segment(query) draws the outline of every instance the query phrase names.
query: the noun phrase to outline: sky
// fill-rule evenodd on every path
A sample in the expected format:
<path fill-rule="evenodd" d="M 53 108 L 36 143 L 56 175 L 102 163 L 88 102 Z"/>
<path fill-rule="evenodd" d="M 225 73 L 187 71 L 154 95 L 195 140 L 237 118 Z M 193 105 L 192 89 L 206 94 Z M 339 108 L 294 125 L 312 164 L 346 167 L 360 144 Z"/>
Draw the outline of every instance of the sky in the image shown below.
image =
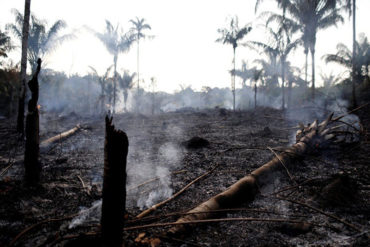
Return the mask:
<path fill-rule="evenodd" d="M 140 84 L 149 90 L 150 78 L 155 77 L 157 91 L 173 92 L 180 89 L 180 85 L 189 86 L 196 90 L 201 90 L 202 86 L 217 87 L 230 87 L 231 78 L 229 72 L 232 66 L 232 46 L 214 42 L 219 36 L 217 29 L 227 27 L 227 20 L 236 15 L 239 17 L 239 25 L 251 24 L 254 30 L 245 37 L 244 41 L 268 41 L 265 31 L 260 25 L 264 22 L 258 18 L 261 12 L 266 11 L 282 12 L 276 6 L 275 1 L 269 0 L 264 0 L 255 14 L 255 0 L 155 0 L 137 0 L 133 1 L 111 0 L 65 0 L 61 1 L 51 0 L 31 0 L 31 12 L 39 18 L 47 21 L 49 26 L 59 19 L 65 20 L 68 26 L 62 33 L 74 33 L 76 38 L 65 42 L 56 50 L 47 57 L 47 68 L 63 71 L 68 75 L 76 74 L 83 75 L 89 73 L 89 66 L 95 67 L 101 75 L 113 63 L 113 58 L 98 39 L 84 27 L 88 27 L 99 32 L 103 32 L 105 27 L 105 20 L 109 20 L 114 24 L 120 24 L 124 31 L 128 31 L 132 25 L 128 21 L 137 17 L 144 18 L 152 28 L 147 34 L 155 37 L 140 42 L 140 77 L 145 81 Z M 321 57 L 328 53 L 335 53 L 337 43 L 341 42 L 352 48 L 352 23 L 345 13 L 345 23 L 319 32 L 317 36 L 316 57 L 317 72 L 316 76 L 319 86 L 321 82 L 320 73 L 339 75 L 343 74 L 343 68 L 333 65 L 326 65 Z M 6 23 L 14 22 L 14 16 L 10 10 L 14 8 L 23 13 L 24 9 L 24 0 L 0 0 L 0 28 L 4 31 Z M 368 12 L 370 5 L 370 0 L 357 0 L 357 33 L 363 32 L 370 38 L 370 32 Z M 120 54 L 118 62 L 118 71 L 128 70 L 136 73 L 137 56 L 135 43 L 128 53 Z M 247 61 L 249 65 L 253 67 L 253 60 L 260 58 L 259 54 L 245 47 L 237 47 L 236 68 L 241 68 L 242 60 Z M 297 49 L 289 58 L 292 64 L 300 68 L 304 67 L 304 57 L 302 49 Z M 20 61 L 20 48 L 9 55 L 16 62 Z M 241 79 L 236 79 L 237 87 L 241 87 Z"/>

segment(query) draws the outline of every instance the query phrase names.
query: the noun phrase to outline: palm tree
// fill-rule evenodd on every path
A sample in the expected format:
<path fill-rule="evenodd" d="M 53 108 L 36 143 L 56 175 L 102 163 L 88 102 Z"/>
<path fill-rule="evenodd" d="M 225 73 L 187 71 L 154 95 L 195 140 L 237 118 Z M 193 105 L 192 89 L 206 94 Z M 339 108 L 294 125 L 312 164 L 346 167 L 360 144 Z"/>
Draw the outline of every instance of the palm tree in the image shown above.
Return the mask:
<path fill-rule="evenodd" d="M 0 30 L 0 57 L 7 57 L 7 52 L 11 50 L 13 48 L 11 44 L 10 37 L 5 33 Z M 2 65 L 1 61 L 0 60 L 0 65 Z"/>
<path fill-rule="evenodd" d="M 288 11 L 298 23 L 302 25 L 303 35 L 304 40 L 311 53 L 312 65 L 312 98 L 315 99 L 315 57 L 316 35 L 319 30 L 327 28 L 334 25 L 335 27 L 338 22 L 343 22 L 343 17 L 339 13 L 338 2 L 334 0 L 298 0 L 291 2 L 287 8 Z"/>
<path fill-rule="evenodd" d="M 49 54 L 53 51 L 66 40 L 74 37 L 74 34 L 67 34 L 62 36 L 58 36 L 59 32 L 66 27 L 66 23 L 62 20 L 58 20 L 47 30 L 47 23 L 44 21 L 39 19 L 33 15 L 31 15 L 31 22 L 28 39 L 28 51 L 27 58 L 33 72 L 36 68 L 37 64 L 37 59 L 40 58 L 45 62 L 45 56 Z M 8 24 L 6 29 L 10 29 L 16 37 L 20 40 L 22 40 L 22 35 L 23 15 L 17 10 L 13 8 L 13 12 L 15 16 L 15 24 Z"/>
<path fill-rule="evenodd" d="M 25 4 L 24 17 L 22 21 L 23 26 L 21 35 L 22 43 L 21 67 L 21 83 L 20 94 L 18 102 L 18 106 L 17 127 L 17 131 L 20 133 L 24 134 L 24 113 L 26 89 L 26 81 L 27 59 L 27 52 L 28 42 L 29 30 L 30 8 L 30 4 L 31 0 L 25 0 Z"/>
<path fill-rule="evenodd" d="M 242 64 L 242 68 L 240 70 L 236 69 L 235 72 L 235 76 L 237 76 L 241 78 L 242 80 L 242 87 L 245 88 L 246 86 L 246 81 L 254 78 L 254 70 L 255 68 L 250 69 L 245 61 L 243 59 Z M 233 72 L 232 70 L 231 72 Z"/>
<path fill-rule="evenodd" d="M 307 85 L 307 83 L 305 80 L 301 79 L 300 74 L 301 72 L 299 68 L 294 66 L 293 65 L 292 67 L 290 62 L 286 62 L 285 67 L 286 65 L 286 70 L 288 86 L 288 98 L 287 107 L 290 108 L 291 108 L 292 104 L 292 94 L 293 84 L 302 86 L 303 85 Z"/>
<path fill-rule="evenodd" d="M 267 31 L 268 30 L 272 38 L 271 44 L 267 44 L 262 42 L 253 41 L 248 43 L 260 48 L 270 57 L 274 57 L 280 59 L 281 71 L 280 77 L 281 75 L 282 89 L 282 109 L 286 108 L 285 107 L 285 82 L 286 64 L 287 58 L 291 51 L 297 48 L 301 41 L 299 38 L 293 41 L 291 40 L 291 36 L 294 29 L 289 29 L 287 25 L 283 25 L 283 26 L 279 28 L 276 32 L 271 28 L 267 27 Z"/>
<path fill-rule="evenodd" d="M 113 91 L 113 114 L 115 111 L 116 100 L 117 88 L 117 63 L 119 54 L 124 52 L 128 52 L 132 44 L 134 39 L 133 35 L 129 32 L 124 34 L 121 28 L 120 30 L 118 23 L 115 28 L 110 21 L 106 20 L 106 27 L 103 33 L 95 32 L 95 34 L 99 40 L 103 43 L 110 54 L 113 55 L 114 72 Z"/>
<path fill-rule="evenodd" d="M 356 67 L 356 0 L 342 0 L 344 5 L 344 9 L 348 12 L 350 17 L 352 14 L 352 26 L 353 30 L 352 37 L 352 58 L 355 58 L 353 59 L 352 60 L 352 107 L 356 108 L 357 104 L 356 95 L 355 91 L 356 87 L 355 85 L 356 83 L 355 73 Z"/>
<path fill-rule="evenodd" d="M 99 98 L 100 104 L 101 113 L 105 111 L 105 89 L 109 79 L 110 79 L 109 76 L 110 71 L 113 66 L 112 64 L 111 66 L 106 69 L 106 71 L 103 76 L 99 76 L 98 72 L 97 71 L 94 67 L 90 66 L 89 67 L 92 71 L 93 76 L 97 79 L 97 81 L 100 86 L 101 90 L 101 94 Z"/>
<path fill-rule="evenodd" d="M 126 69 L 121 77 L 118 73 L 117 78 L 120 86 L 123 91 L 124 102 L 125 106 L 125 111 L 127 106 L 128 90 L 131 89 L 133 86 L 133 82 L 134 78 L 136 75 L 136 73 L 129 74 L 131 73 L 127 70 Z"/>
<path fill-rule="evenodd" d="M 340 42 L 337 46 L 337 54 L 328 54 L 323 57 L 327 63 L 332 62 L 344 66 L 350 72 L 352 79 L 356 82 L 362 82 L 365 78 L 369 76 L 370 56 L 370 44 L 366 36 L 362 32 L 359 37 L 359 42 L 356 42 L 356 51 L 355 59 L 353 59 L 353 52 L 345 45 Z M 353 60 L 356 60 L 355 67 L 353 69 Z"/>
<path fill-rule="evenodd" d="M 245 26 L 241 28 L 239 28 L 238 19 L 237 15 L 235 17 L 231 19 L 229 28 L 218 29 L 217 31 L 221 34 L 221 37 L 216 40 L 216 42 L 221 42 L 224 44 L 228 44 L 232 45 L 233 49 L 233 71 L 235 72 L 235 65 L 236 49 L 239 45 L 239 42 L 251 31 L 252 27 L 248 26 Z M 233 109 L 235 112 L 235 73 L 232 73 L 233 74 L 232 79 L 232 83 L 233 103 Z"/>
<path fill-rule="evenodd" d="M 130 22 L 134 25 L 133 26 L 130 30 L 134 33 L 135 39 L 137 43 L 137 78 L 138 76 L 137 85 L 138 90 L 139 88 L 140 79 L 139 76 L 140 76 L 139 71 L 139 45 L 140 39 L 145 39 L 147 36 L 142 32 L 146 29 L 152 30 L 150 25 L 145 23 L 145 19 L 136 17 L 136 20 L 132 20 L 131 18 Z"/>

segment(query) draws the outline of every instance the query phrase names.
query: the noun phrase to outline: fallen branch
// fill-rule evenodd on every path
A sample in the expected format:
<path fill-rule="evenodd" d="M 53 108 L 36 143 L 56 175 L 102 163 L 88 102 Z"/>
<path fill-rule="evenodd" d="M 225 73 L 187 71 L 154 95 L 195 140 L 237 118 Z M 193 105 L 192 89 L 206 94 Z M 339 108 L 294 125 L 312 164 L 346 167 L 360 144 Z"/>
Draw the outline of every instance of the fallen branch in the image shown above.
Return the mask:
<path fill-rule="evenodd" d="M 67 131 L 61 133 L 53 137 L 47 139 L 43 141 L 42 141 L 40 145 L 43 147 L 46 147 L 54 143 L 62 140 L 69 137 L 74 134 L 81 129 L 80 123 L 79 125 L 78 123 L 75 127 Z"/>
<path fill-rule="evenodd" d="M 361 233 L 362 231 L 360 228 L 342 219 L 335 215 L 327 213 L 322 210 L 310 205 L 303 202 L 293 200 L 288 198 L 284 198 L 279 196 L 275 197 L 280 200 L 284 200 L 289 202 L 303 206 L 311 209 L 326 216 L 336 220 L 349 227 Z"/>
<path fill-rule="evenodd" d="M 365 107 L 370 104 L 370 102 L 365 104 L 364 104 L 348 112 L 333 119 L 333 121 L 335 121 L 339 120 L 344 117 L 353 113 Z"/>
<path fill-rule="evenodd" d="M 159 203 L 154 205 L 150 208 L 149 208 L 138 215 L 135 217 L 139 219 L 144 217 L 154 211 L 158 208 L 162 206 L 171 201 L 177 197 L 185 191 L 192 185 L 201 179 L 213 172 L 218 166 L 217 164 L 215 167 L 202 175 L 198 177 L 194 180 L 188 184 L 179 191 L 169 198 Z"/>
<path fill-rule="evenodd" d="M 271 147 L 267 147 L 276 157 L 280 162 L 286 171 L 286 172 L 290 179 L 292 181 L 296 184 L 297 184 L 294 179 L 293 177 L 286 166 L 283 160 L 281 160 L 279 156 Z"/>
<path fill-rule="evenodd" d="M 201 212 L 193 213 L 181 211 L 179 212 L 174 212 L 166 214 L 162 214 L 153 216 L 144 217 L 140 219 L 135 218 L 129 221 L 127 221 L 127 224 L 133 224 L 139 222 L 156 220 L 157 219 L 162 219 L 174 216 L 181 216 L 194 214 L 201 213 L 212 213 L 217 214 L 239 212 L 249 212 L 265 214 L 270 214 L 288 216 L 295 218 L 306 218 L 310 216 L 306 215 L 302 215 L 292 214 L 282 213 L 264 209 L 244 208 L 231 208 L 229 209 L 222 209 L 209 211 L 205 212 Z"/>
<path fill-rule="evenodd" d="M 71 215 L 59 218 L 55 218 L 49 219 L 44 220 L 30 226 L 21 231 L 10 243 L 9 246 L 13 246 L 21 237 L 33 229 L 37 227 L 46 223 L 52 222 L 56 222 L 66 220 L 72 219 L 80 214 L 76 213 Z"/>
<path fill-rule="evenodd" d="M 271 194 L 272 195 L 276 195 L 286 191 L 295 189 L 300 187 L 318 178 L 310 178 L 299 184 L 293 185 L 295 186 L 290 186 L 283 188 L 280 190 Z"/>
<path fill-rule="evenodd" d="M 135 230 L 150 228 L 159 227 L 173 226 L 184 225 L 196 224 L 207 223 L 224 222 L 241 221 L 245 221 L 266 222 L 279 222 L 290 223 L 307 224 L 315 226 L 323 227 L 324 225 L 317 224 L 304 221 L 295 220 L 280 218 L 244 218 L 240 217 L 242 218 L 226 218 L 214 219 L 198 220 L 177 222 L 159 223 L 149 224 L 145 225 L 128 227 L 124 228 L 124 231 L 128 231 Z"/>

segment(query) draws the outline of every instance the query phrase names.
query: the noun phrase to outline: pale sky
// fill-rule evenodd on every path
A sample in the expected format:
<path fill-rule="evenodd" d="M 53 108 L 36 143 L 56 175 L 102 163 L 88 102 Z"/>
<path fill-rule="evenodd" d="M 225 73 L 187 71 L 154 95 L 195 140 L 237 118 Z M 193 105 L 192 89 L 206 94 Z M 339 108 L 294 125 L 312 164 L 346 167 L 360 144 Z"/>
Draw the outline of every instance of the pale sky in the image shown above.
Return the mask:
<path fill-rule="evenodd" d="M 82 26 L 88 26 L 99 32 L 104 32 L 106 18 L 114 24 L 119 23 L 126 32 L 131 26 L 129 20 L 136 17 L 145 18 L 152 28 L 147 34 L 156 36 L 151 40 L 140 41 L 140 77 L 145 80 L 144 87 L 148 87 L 151 77 L 155 77 L 157 82 L 157 90 L 172 92 L 180 89 L 179 85 L 191 85 L 192 89 L 200 90 L 202 86 L 219 87 L 230 87 L 230 73 L 232 58 L 232 46 L 214 42 L 219 36 L 216 30 L 227 26 L 226 20 L 236 14 L 239 18 L 239 25 L 252 23 L 254 30 L 243 39 L 267 42 L 263 29 L 256 27 L 262 22 L 256 18 L 263 11 L 270 11 L 281 12 L 272 0 L 265 0 L 260 6 L 258 13 L 254 12 L 255 0 L 188 0 L 184 1 L 166 0 L 137 0 L 133 1 L 111 0 L 65 0 L 61 1 L 51 0 L 31 0 L 31 12 L 41 19 L 47 20 L 50 25 L 60 18 L 66 21 L 68 26 L 65 32 L 76 30 L 76 39 L 65 42 L 53 53 L 47 58 L 47 67 L 59 71 L 64 71 L 68 74 L 77 73 L 84 76 L 89 71 L 88 66 L 94 66 L 101 74 L 113 63 L 113 59 L 104 46 L 94 35 L 85 30 Z M 317 37 L 316 58 L 317 70 L 316 77 L 320 85 L 320 73 L 328 74 L 332 73 L 339 74 L 344 70 L 332 65 L 326 65 L 321 58 L 325 53 L 335 53 L 338 41 L 344 43 L 351 49 L 352 35 L 351 22 L 345 14 L 345 24 L 339 24 L 339 30 L 335 27 L 319 32 Z M 24 0 L 0 0 L 0 26 L 3 31 L 6 23 L 15 21 L 10 9 L 15 8 L 24 13 Z M 370 38 L 369 16 L 370 0 L 357 0 L 357 33 L 363 32 Z M 128 69 L 132 72 L 136 72 L 136 44 L 128 53 L 120 55 L 118 62 L 118 70 Z M 244 47 L 237 47 L 237 68 L 241 67 L 242 59 L 246 60 L 251 67 L 253 60 L 259 58 L 258 54 Z M 304 57 L 302 49 L 298 49 L 289 59 L 296 67 L 303 67 Z M 10 55 L 16 63 L 20 61 L 20 48 Z M 240 87 L 240 80 L 237 78 L 237 86 Z"/>

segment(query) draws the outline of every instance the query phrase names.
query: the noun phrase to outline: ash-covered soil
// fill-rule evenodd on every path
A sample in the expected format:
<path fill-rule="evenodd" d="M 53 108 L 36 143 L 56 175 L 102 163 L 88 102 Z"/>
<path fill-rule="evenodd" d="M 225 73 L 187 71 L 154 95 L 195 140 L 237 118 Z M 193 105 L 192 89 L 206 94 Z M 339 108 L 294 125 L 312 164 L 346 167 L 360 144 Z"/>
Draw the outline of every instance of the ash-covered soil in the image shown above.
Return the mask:
<path fill-rule="evenodd" d="M 267 147 L 276 148 L 293 144 L 296 131 L 290 127 L 296 126 L 301 119 L 301 115 L 265 108 L 250 111 L 236 112 L 220 109 L 196 111 L 191 109 L 170 113 L 148 116 L 127 113 L 114 116 L 115 127 L 126 131 L 129 141 L 127 199 L 127 227 L 158 223 L 174 222 L 184 212 L 222 191 L 275 156 Z M 369 204 L 370 186 L 369 156 L 370 146 L 367 130 L 370 126 L 369 106 L 357 112 L 361 119 L 364 130 L 361 142 L 306 156 L 289 169 L 295 181 L 290 180 L 286 172 L 275 174 L 271 185 L 260 188 L 260 195 L 251 203 L 241 205 L 236 209 L 217 214 L 217 218 L 247 218 L 295 220 L 313 224 L 292 224 L 287 222 L 229 221 L 194 225 L 185 236 L 164 237 L 163 233 L 170 228 L 165 226 L 125 231 L 126 246 L 146 246 L 160 241 L 160 246 L 369 246 L 370 208 Z M 47 148 L 41 149 L 42 178 L 39 186 L 30 187 L 23 184 L 23 164 L 24 142 L 15 131 L 14 120 L 2 120 L 0 124 L 0 246 L 82 246 L 83 233 L 94 233 L 99 231 L 100 206 L 103 167 L 104 133 L 104 117 L 83 117 L 73 113 L 61 115 L 49 113 L 41 113 L 41 141 L 72 128 L 79 123 L 84 127 L 74 135 Z M 182 194 L 158 209 L 147 218 L 139 221 L 134 219 L 141 211 L 169 197 L 198 177 L 215 167 L 214 171 L 194 184 Z M 287 188 L 278 194 L 295 201 L 303 202 L 350 223 L 353 228 L 321 213 L 292 202 L 277 199 L 275 193 Z M 65 236 L 75 236 L 66 240 Z M 315 116 L 310 114 L 312 122 Z M 94 235 L 86 238 L 94 239 Z"/>

